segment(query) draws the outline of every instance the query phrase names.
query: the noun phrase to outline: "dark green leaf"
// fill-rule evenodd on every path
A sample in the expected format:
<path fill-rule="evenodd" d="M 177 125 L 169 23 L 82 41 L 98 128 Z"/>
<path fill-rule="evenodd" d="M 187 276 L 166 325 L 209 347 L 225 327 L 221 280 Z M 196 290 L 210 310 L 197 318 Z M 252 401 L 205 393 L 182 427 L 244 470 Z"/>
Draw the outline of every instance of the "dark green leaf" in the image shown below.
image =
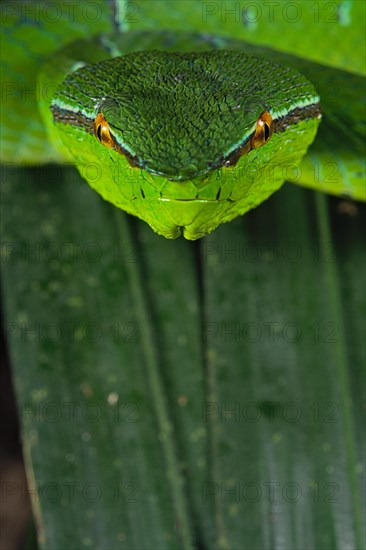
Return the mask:
<path fill-rule="evenodd" d="M 189 548 L 362 548 L 360 482 L 362 454 L 361 373 L 364 357 L 362 323 L 365 307 L 362 234 L 356 206 L 347 207 L 352 216 L 337 212 L 345 203 L 333 200 L 329 216 L 327 198 L 289 185 L 256 210 L 221 228 L 199 243 L 168 241 L 153 234 L 148 227 L 108 205 L 71 171 L 57 169 L 16 171 L 5 166 L 3 173 L 3 275 L 4 319 L 13 367 L 29 482 L 38 525 L 40 542 L 44 548 Z"/>

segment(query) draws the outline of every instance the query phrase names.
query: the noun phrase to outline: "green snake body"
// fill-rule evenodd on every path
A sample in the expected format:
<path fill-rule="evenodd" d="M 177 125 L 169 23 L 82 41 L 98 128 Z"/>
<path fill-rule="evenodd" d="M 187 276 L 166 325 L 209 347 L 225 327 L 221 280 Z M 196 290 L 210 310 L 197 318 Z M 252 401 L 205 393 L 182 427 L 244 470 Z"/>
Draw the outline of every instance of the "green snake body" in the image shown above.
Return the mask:
<path fill-rule="evenodd" d="M 20 160 L 25 162 L 54 160 L 74 163 L 85 180 L 107 200 L 124 210 L 143 219 L 158 233 L 168 238 L 175 238 L 182 234 L 192 240 L 202 237 L 220 225 L 258 205 L 289 180 L 337 194 L 341 193 L 360 199 L 364 198 L 361 162 L 362 146 L 359 106 L 363 79 L 350 72 L 350 81 L 357 99 L 346 121 L 336 116 L 333 102 L 323 92 L 329 82 L 341 82 L 344 72 L 237 40 L 214 35 L 164 30 L 139 30 L 113 34 L 101 34 L 94 38 L 73 42 L 41 64 L 38 82 L 41 90 L 48 90 L 36 103 L 41 115 L 36 124 L 38 133 L 45 127 L 45 136 L 34 140 L 34 146 L 20 147 Z M 324 174 L 329 167 L 327 144 L 335 140 L 335 129 L 339 145 L 343 138 L 343 161 L 347 169 L 327 182 Z M 269 113 L 272 120 L 271 137 L 259 146 L 251 147 L 262 113 Z M 99 115 L 108 122 L 112 146 L 105 147 L 97 138 L 95 123 Z M 9 139 L 4 149 L 3 160 L 14 159 L 13 143 Z M 323 112 L 319 137 L 306 158 L 306 153 L 316 134 Z M 39 154 L 42 140 L 47 153 Z M 45 138 L 53 145 L 45 147 Z M 9 62 L 3 65 L 9 72 Z"/>

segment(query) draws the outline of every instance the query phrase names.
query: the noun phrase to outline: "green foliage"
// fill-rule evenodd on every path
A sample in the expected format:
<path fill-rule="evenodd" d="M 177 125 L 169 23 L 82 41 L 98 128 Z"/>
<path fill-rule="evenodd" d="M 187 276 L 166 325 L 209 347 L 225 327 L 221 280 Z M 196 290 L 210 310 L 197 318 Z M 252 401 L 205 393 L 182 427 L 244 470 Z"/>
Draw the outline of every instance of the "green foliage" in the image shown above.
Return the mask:
<path fill-rule="evenodd" d="M 129 218 L 103 201 L 71 172 L 54 170 L 7 172 L 4 186 L 3 279 L 5 318 L 17 392 L 30 489 L 38 488 L 38 499 L 33 498 L 42 548 L 87 547 L 114 548 L 259 548 L 362 548 L 360 482 L 362 457 L 361 372 L 365 352 L 360 321 L 365 309 L 364 273 L 355 267 L 363 254 L 360 218 L 337 214 L 343 202 L 331 202 L 331 219 L 325 197 L 288 185 L 259 209 L 223 227 L 197 244 L 160 239 L 144 224 Z"/>

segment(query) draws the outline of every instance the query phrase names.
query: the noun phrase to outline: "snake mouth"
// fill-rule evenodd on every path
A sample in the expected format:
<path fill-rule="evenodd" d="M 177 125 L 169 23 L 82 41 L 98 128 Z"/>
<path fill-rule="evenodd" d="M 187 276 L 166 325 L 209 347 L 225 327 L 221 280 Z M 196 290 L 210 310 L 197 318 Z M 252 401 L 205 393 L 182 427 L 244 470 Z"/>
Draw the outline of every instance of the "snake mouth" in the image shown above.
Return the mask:
<path fill-rule="evenodd" d="M 236 202 L 232 199 L 228 198 L 223 199 L 213 198 L 212 199 L 206 198 L 199 198 L 201 197 L 189 199 L 185 198 L 180 199 L 178 198 L 165 198 L 161 197 L 157 199 L 162 202 L 178 202 L 191 203 L 195 202 L 208 203 L 222 203 L 229 202 L 231 203 Z"/>

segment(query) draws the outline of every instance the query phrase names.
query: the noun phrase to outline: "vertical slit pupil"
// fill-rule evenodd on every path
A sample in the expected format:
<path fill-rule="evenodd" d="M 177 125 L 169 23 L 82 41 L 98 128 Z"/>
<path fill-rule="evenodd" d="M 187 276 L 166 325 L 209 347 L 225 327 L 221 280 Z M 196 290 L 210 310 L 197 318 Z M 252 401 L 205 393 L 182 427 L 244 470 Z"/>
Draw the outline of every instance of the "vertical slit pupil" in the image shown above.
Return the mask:
<path fill-rule="evenodd" d="M 270 135 L 270 129 L 267 123 L 265 123 L 264 126 L 264 136 L 266 142 L 269 139 Z"/>
<path fill-rule="evenodd" d="M 102 125 L 100 124 L 97 129 L 97 136 L 100 142 L 101 140 L 102 142 L 102 134 L 101 129 Z"/>

